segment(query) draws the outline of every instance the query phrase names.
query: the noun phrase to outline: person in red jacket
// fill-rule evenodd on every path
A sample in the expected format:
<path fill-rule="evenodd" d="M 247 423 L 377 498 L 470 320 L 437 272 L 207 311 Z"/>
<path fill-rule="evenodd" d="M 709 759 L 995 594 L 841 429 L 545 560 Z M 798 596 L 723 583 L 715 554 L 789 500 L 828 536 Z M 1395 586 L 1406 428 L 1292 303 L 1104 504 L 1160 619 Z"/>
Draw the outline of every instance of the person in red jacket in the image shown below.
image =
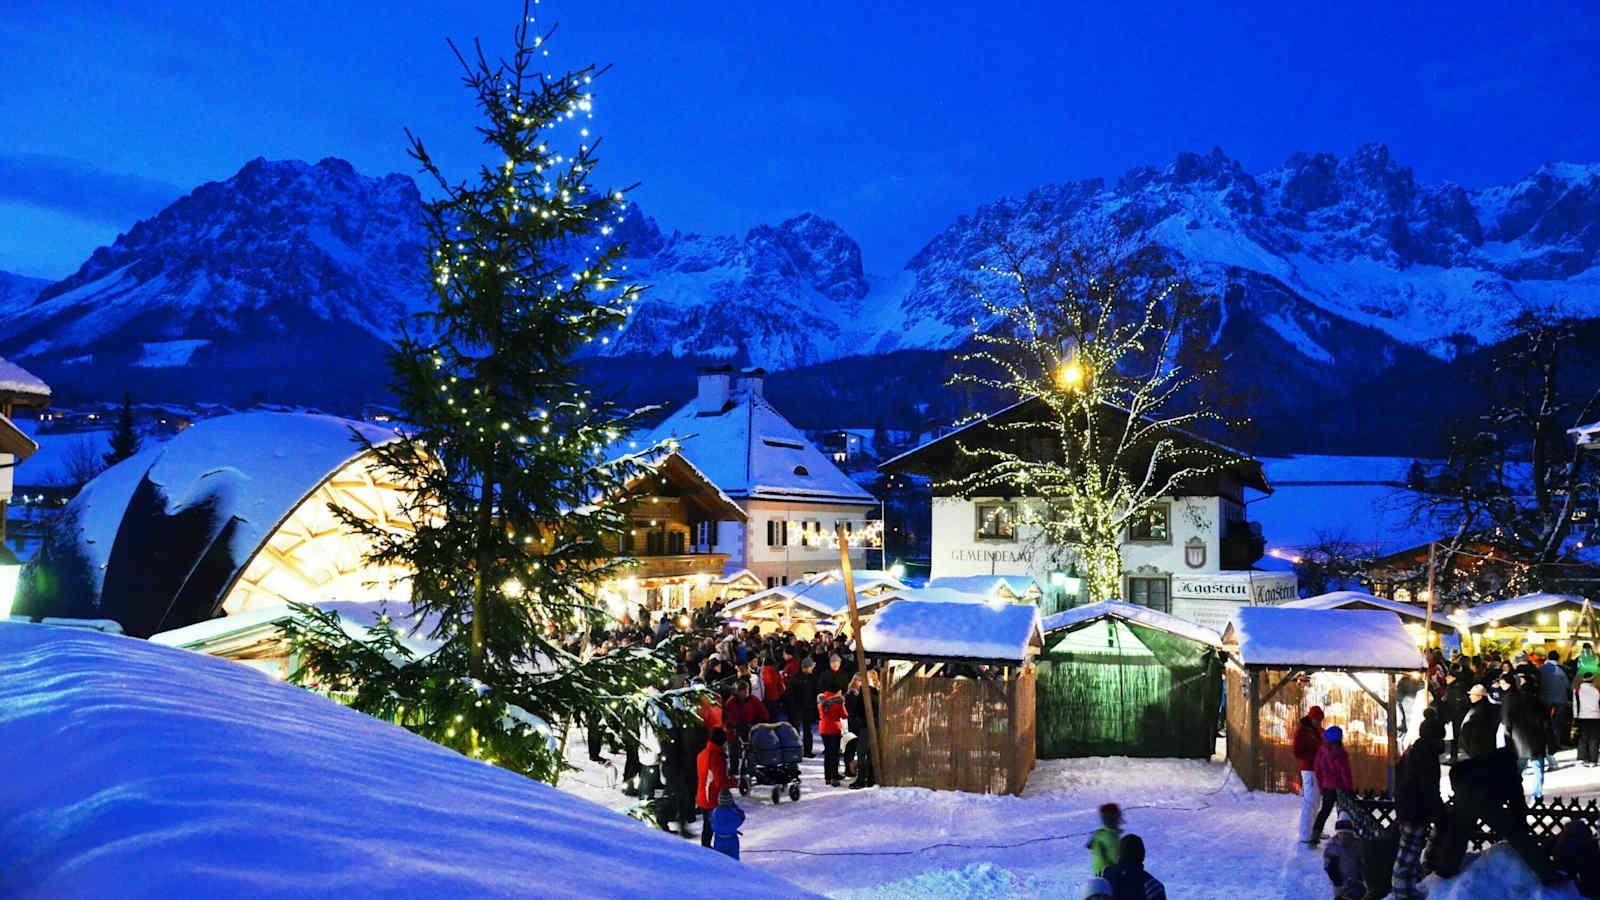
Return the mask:
<path fill-rule="evenodd" d="M 731 789 L 733 783 L 729 775 L 725 745 L 727 736 L 722 728 L 713 728 L 705 748 L 700 753 L 697 759 L 698 782 L 696 804 L 702 815 L 701 845 L 710 848 L 712 840 L 711 814 L 717 807 L 720 793 L 725 789 Z"/>
<path fill-rule="evenodd" d="M 767 713 L 767 721 L 779 721 L 779 712 L 784 709 L 783 699 L 786 691 L 787 679 L 772 656 L 768 655 L 764 660 L 760 673 L 763 684 L 763 698 Z"/>
<path fill-rule="evenodd" d="M 1312 837 L 1312 824 L 1319 806 L 1320 792 L 1314 769 L 1316 755 L 1323 742 L 1321 725 L 1324 715 L 1321 706 L 1313 706 L 1301 720 L 1293 739 L 1292 750 L 1299 764 L 1301 783 L 1302 805 L 1299 826 L 1299 842 L 1310 845 Z"/>
<path fill-rule="evenodd" d="M 1349 798 L 1355 791 L 1352 771 L 1348 755 L 1342 744 L 1343 731 L 1335 725 L 1324 732 L 1322 746 L 1318 749 L 1314 763 L 1315 778 L 1322 796 L 1320 809 L 1313 825 L 1309 842 L 1310 846 L 1316 846 L 1322 838 L 1322 829 L 1336 804 L 1342 807 L 1352 805 Z"/>
<path fill-rule="evenodd" d="M 752 696 L 749 684 L 744 681 L 735 684 L 735 695 L 727 701 L 723 709 L 723 726 L 728 733 L 740 741 L 748 740 L 751 725 L 768 720 L 766 708 L 763 703 Z"/>
<path fill-rule="evenodd" d="M 844 698 L 837 690 L 826 690 L 818 696 L 819 731 L 824 745 L 824 758 L 825 782 L 831 786 L 842 785 L 842 777 L 839 771 L 842 720 L 846 718 Z"/>

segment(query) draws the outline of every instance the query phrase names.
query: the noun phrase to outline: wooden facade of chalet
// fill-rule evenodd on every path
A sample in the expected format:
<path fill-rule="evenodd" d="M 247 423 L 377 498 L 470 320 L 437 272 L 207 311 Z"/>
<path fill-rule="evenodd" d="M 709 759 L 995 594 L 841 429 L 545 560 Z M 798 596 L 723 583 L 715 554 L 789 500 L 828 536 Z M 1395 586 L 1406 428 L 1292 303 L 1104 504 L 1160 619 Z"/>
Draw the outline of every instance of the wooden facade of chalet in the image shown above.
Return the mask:
<path fill-rule="evenodd" d="M 621 576 L 602 585 L 602 596 L 618 613 L 633 610 L 682 610 L 702 606 L 723 597 L 730 585 L 719 582 L 732 549 L 717 547 L 718 523 L 726 521 L 745 522 L 745 512 L 678 452 L 670 452 L 646 464 L 644 472 L 627 483 L 628 497 L 622 508 L 628 523 L 625 531 L 609 541 L 609 548 L 617 557 L 634 560 Z"/>

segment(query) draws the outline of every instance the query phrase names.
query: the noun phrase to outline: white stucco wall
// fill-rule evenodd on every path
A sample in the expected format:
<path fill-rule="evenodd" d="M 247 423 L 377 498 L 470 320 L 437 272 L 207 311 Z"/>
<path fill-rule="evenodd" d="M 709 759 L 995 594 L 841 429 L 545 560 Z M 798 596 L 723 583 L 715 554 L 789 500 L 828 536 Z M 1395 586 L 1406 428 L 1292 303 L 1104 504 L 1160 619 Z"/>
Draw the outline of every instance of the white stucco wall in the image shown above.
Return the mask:
<path fill-rule="evenodd" d="M 1044 585 L 1053 569 L 1070 564 L 1070 552 L 1047 543 L 1038 527 L 1019 527 L 1016 541 L 979 540 L 976 536 L 976 508 L 979 503 L 999 501 L 986 498 L 966 499 L 935 496 L 932 509 L 932 573 L 934 577 L 986 574 L 1031 574 Z M 1214 573 L 1220 571 L 1221 523 L 1221 501 L 1214 497 L 1193 497 L 1176 500 L 1168 499 L 1170 540 L 1155 542 L 1124 542 L 1122 549 L 1124 570 L 1130 574 L 1171 574 L 1175 572 Z M 1200 539 L 1206 547 L 1204 563 L 1197 568 L 1186 565 L 1185 549 L 1191 539 Z M 1018 501 L 1025 505 L 1036 501 Z"/>
<path fill-rule="evenodd" d="M 865 529 L 868 515 L 875 508 L 867 505 L 835 504 L 788 504 L 765 500 L 745 500 L 739 502 L 748 515 L 748 523 L 724 523 L 719 534 L 719 551 L 732 553 L 727 566 L 729 570 L 748 568 L 765 582 L 772 577 L 787 577 L 790 582 L 797 581 L 803 574 L 839 568 L 839 551 L 825 540 L 814 546 L 802 546 L 799 521 L 818 521 L 826 537 L 831 537 L 836 521 L 849 521 L 853 532 L 859 534 Z M 787 547 L 768 547 L 767 542 L 767 524 L 770 519 L 790 522 Z M 876 566 L 876 554 L 863 546 L 851 550 L 852 566 L 866 567 L 869 561 Z"/>
<path fill-rule="evenodd" d="M 1172 613 L 1220 629 L 1239 603 L 1278 603 L 1295 595 L 1293 574 L 1257 572 L 1228 572 L 1220 568 L 1221 542 L 1227 518 L 1242 516 L 1243 510 L 1219 497 L 1190 497 L 1178 499 L 1168 498 L 1170 541 L 1125 541 L 1121 547 L 1125 577 L 1167 577 Z M 1070 551 L 1047 542 L 1038 527 L 1019 527 L 1015 541 L 977 539 L 977 505 L 987 502 L 1001 502 L 996 498 L 962 498 L 934 497 L 932 503 L 932 573 L 933 577 L 996 574 L 1024 574 L 1032 576 L 1050 594 L 1050 572 L 1067 569 L 1072 561 Z M 1204 558 L 1198 566 L 1189 565 L 1186 550 L 1193 539 L 1205 546 Z M 1037 501 L 1017 501 L 1021 512 L 1024 504 Z"/>

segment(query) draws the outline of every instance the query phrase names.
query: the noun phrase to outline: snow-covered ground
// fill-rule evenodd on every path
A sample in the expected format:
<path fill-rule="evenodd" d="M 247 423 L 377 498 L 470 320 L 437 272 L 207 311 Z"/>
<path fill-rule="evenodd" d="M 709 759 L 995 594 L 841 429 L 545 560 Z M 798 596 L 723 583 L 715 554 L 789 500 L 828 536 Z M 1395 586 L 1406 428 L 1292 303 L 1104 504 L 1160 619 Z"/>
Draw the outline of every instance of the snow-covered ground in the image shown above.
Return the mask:
<path fill-rule="evenodd" d="M 1221 761 L 1109 758 L 1040 761 L 1022 797 L 988 796 L 910 788 L 855 790 L 826 787 L 821 779 L 820 756 L 805 761 L 803 799 L 774 806 L 759 789 L 740 801 L 748 816 L 743 832 L 742 860 L 747 866 L 784 877 L 804 888 L 845 900 L 893 900 L 917 898 L 1076 898 L 1090 874 L 1086 842 L 1098 823 L 1098 805 L 1116 801 L 1125 812 L 1125 829 L 1145 838 L 1149 870 L 1164 882 L 1173 899 L 1321 898 L 1331 894 L 1318 852 L 1301 847 L 1295 838 L 1299 796 L 1247 792 Z M 1434 898 L 1578 900 L 1570 889 L 1536 890 L 1515 857 L 1495 860 L 1496 877 L 1483 870 L 1434 887 Z M 620 760 L 603 768 L 585 760 L 581 732 L 568 741 L 569 760 L 580 769 L 564 777 L 561 788 L 620 809 L 632 801 L 616 790 Z"/>
<path fill-rule="evenodd" d="M 344 897 L 582 897 L 727 898 L 731 886 L 760 898 L 805 896 L 784 882 L 513 773 L 483 764 L 237 663 L 130 638 L 49 626 L 0 622 L 0 898 Z"/>

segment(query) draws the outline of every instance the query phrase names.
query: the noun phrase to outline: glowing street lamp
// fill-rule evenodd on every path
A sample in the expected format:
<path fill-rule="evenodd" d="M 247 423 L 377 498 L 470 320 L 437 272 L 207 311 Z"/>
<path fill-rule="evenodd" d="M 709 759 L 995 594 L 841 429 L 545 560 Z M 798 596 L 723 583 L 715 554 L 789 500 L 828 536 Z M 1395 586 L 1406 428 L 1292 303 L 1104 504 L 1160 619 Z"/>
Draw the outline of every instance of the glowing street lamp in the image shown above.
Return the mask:
<path fill-rule="evenodd" d="M 1087 377 L 1087 371 L 1083 365 L 1074 358 L 1059 366 L 1056 373 L 1056 384 L 1064 391 L 1076 391 L 1082 387 Z"/>

